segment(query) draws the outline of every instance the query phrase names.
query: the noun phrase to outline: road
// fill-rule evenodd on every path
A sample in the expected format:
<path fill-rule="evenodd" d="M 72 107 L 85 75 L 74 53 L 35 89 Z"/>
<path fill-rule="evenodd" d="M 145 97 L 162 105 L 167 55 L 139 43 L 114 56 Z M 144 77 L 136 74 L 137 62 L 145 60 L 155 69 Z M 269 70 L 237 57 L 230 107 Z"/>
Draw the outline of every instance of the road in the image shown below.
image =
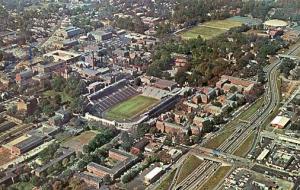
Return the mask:
<path fill-rule="evenodd" d="M 280 93 L 277 81 L 278 72 L 278 68 L 281 62 L 280 59 L 274 63 L 269 65 L 265 69 L 267 76 L 268 81 L 266 87 L 265 98 L 263 107 L 257 110 L 250 118 L 248 123 L 240 124 L 232 135 L 217 148 L 217 150 L 227 153 L 232 154 L 236 151 L 249 136 L 254 132 L 256 133 L 255 141 L 254 145 L 256 144 L 259 137 L 259 133 L 261 132 L 263 124 L 267 120 L 269 116 L 280 103 Z M 207 179 L 213 175 L 214 173 L 220 166 L 217 162 L 205 161 L 200 165 L 194 171 L 175 187 L 176 190 L 193 189 L 197 189 L 201 187 Z M 300 47 L 300 43 L 296 47 L 288 51 L 286 55 L 294 55 Z"/>

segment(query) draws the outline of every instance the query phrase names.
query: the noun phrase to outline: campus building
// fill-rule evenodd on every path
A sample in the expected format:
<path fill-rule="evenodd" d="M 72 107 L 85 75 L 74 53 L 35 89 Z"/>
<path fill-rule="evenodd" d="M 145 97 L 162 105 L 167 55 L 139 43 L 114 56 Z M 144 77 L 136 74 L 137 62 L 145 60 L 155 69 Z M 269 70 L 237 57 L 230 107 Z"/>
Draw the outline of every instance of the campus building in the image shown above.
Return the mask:
<path fill-rule="evenodd" d="M 117 161 L 117 163 L 113 166 L 111 168 L 98 164 L 94 162 L 90 162 L 87 166 L 87 168 L 88 172 L 93 174 L 99 177 L 103 177 L 107 175 L 108 175 L 112 178 L 110 179 L 115 179 L 121 176 L 122 174 L 123 173 L 131 167 L 138 161 L 138 157 L 126 152 L 119 150 L 115 149 L 111 149 L 110 151 L 109 149 L 109 158 L 110 158 Z"/>

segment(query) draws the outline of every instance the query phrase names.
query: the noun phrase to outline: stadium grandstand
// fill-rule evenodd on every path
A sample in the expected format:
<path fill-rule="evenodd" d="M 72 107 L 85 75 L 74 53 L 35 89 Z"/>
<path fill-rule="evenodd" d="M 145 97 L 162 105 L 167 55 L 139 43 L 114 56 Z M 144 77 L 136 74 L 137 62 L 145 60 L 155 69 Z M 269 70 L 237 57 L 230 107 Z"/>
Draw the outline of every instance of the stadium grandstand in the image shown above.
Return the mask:
<path fill-rule="evenodd" d="M 162 99 L 170 94 L 170 92 L 166 90 L 164 90 L 154 87 L 149 86 L 145 86 L 142 90 L 143 91 L 143 95 L 149 97 L 150 97 L 161 100 Z"/>
<path fill-rule="evenodd" d="M 145 115 L 149 115 L 147 116 L 151 117 L 155 116 L 162 112 L 167 110 L 172 107 L 180 100 L 180 96 L 176 94 L 176 95 L 169 96 L 161 100 L 161 102 L 157 105 L 155 106 L 147 112 L 145 113 L 143 114 Z"/>
<path fill-rule="evenodd" d="M 93 107 L 94 112 L 98 113 L 95 115 L 102 115 L 103 112 L 117 104 L 130 98 L 139 94 L 139 93 L 134 87 L 130 85 L 126 79 L 123 79 L 96 92 L 88 96 L 90 103 Z"/>

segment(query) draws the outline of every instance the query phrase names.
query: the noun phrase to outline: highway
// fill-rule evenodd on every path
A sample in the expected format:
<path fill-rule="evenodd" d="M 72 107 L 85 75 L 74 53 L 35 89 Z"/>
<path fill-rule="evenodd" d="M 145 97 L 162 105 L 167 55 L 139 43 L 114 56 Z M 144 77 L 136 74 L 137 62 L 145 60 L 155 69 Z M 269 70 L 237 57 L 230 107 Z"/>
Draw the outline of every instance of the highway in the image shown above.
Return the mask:
<path fill-rule="evenodd" d="M 268 80 L 266 86 L 265 98 L 263 107 L 257 110 L 250 118 L 248 124 L 244 123 L 239 125 L 232 135 L 217 148 L 219 151 L 231 154 L 238 149 L 247 138 L 254 132 L 256 133 L 256 137 L 254 145 L 256 143 L 260 132 L 264 123 L 268 118 L 269 116 L 280 103 L 280 92 L 278 86 L 277 80 L 278 72 L 278 68 L 281 62 L 280 60 L 276 61 L 276 62 L 265 67 L 265 72 L 266 70 Z M 217 169 L 220 168 L 220 164 L 215 162 L 208 161 L 206 160 L 199 166 L 188 176 L 180 183 L 175 187 L 176 190 L 193 189 L 197 189 L 201 187 L 208 178 L 212 176 Z M 300 43 L 296 47 L 288 51 L 286 55 L 293 55 L 300 47 Z"/>

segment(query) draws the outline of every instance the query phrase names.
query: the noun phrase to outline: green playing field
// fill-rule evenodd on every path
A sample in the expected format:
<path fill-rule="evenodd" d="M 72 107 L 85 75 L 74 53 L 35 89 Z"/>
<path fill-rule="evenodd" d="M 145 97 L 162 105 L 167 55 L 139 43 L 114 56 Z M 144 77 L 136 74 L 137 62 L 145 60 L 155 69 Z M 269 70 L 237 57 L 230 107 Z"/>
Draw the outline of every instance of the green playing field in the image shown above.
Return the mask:
<path fill-rule="evenodd" d="M 120 103 L 116 105 L 107 111 L 105 115 L 106 118 L 112 120 L 116 120 L 120 121 L 124 120 L 131 119 L 146 111 L 147 109 L 157 103 L 159 100 L 153 98 L 140 95 L 131 98 L 126 101 Z"/>
<path fill-rule="evenodd" d="M 202 24 L 189 29 L 180 33 L 183 39 L 190 39 L 197 38 L 199 35 L 206 40 L 211 39 L 223 33 L 224 33 L 231 28 L 239 26 L 243 25 L 242 24 L 242 22 L 235 21 L 228 19 L 224 19 L 226 20 L 219 20 L 209 21 Z"/>

